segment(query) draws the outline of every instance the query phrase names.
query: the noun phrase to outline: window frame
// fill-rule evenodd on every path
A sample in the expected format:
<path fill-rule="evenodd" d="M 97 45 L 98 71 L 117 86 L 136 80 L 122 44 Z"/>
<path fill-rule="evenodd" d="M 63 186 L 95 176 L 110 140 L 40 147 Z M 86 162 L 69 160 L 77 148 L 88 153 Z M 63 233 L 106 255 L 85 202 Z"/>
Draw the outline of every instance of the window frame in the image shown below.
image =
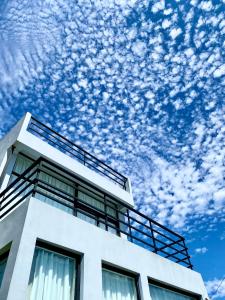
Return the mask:
<path fill-rule="evenodd" d="M 113 264 L 108 263 L 104 261 L 102 261 L 102 273 L 104 269 L 108 271 L 109 271 L 125 276 L 129 277 L 133 279 L 134 279 L 135 283 L 136 290 L 137 296 L 137 300 L 142 300 L 140 290 L 140 284 L 139 282 L 140 274 L 136 273 L 132 271 L 126 270 L 121 267 L 113 265 Z"/>
<path fill-rule="evenodd" d="M 53 252 L 60 255 L 74 259 L 75 263 L 75 272 L 76 272 L 74 296 L 74 300 L 80 300 L 80 294 L 81 268 L 81 262 L 83 258 L 83 255 L 78 253 L 73 253 L 75 252 L 66 249 L 62 246 L 53 244 L 49 242 L 38 239 L 37 239 L 35 244 L 31 267 L 30 272 L 30 276 L 31 276 L 32 267 L 36 248 L 42 249 L 48 251 Z M 29 278 L 29 283 L 30 281 L 30 277 Z"/>
<path fill-rule="evenodd" d="M 202 298 L 202 296 L 198 294 L 188 291 L 170 284 L 163 282 L 150 278 L 148 278 L 149 292 L 151 297 L 150 286 L 151 285 L 153 285 L 159 288 L 163 288 L 168 290 L 169 291 L 177 293 L 186 296 L 194 298 L 192 299 L 201 300 Z"/>

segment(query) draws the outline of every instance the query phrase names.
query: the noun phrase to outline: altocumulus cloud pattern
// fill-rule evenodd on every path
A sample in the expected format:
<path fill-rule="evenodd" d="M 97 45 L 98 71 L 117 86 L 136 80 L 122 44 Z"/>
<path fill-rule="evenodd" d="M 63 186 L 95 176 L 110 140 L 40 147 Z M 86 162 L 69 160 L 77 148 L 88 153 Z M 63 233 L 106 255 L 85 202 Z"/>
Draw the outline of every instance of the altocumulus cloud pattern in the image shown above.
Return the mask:
<path fill-rule="evenodd" d="M 123 173 L 130 175 L 137 207 L 150 216 L 171 227 L 186 234 L 197 250 L 207 242 L 207 236 L 218 231 L 218 240 L 223 242 L 225 235 L 224 224 L 225 220 L 224 157 L 225 129 L 224 125 L 225 45 L 225 0 L 211 0 L 207 1 L 195 0 L 188 1 L 180 0 L 76 0 L 1 0 L 0 5 L 0 132 L 2 136 L 26 111 L 30 111 L 40 119 L 99 157 Z M 216 267 L 212 274 L 207 273 L 209 290 L 213 292 L 216 286 L 213 282 L 219 281 L 224 275 L 225 266 L 219 273 Z M 196 234 L 200 229 L 203 245 L 196 244 Z M 225 287 L 221 286 L 217 297 L 225 297 Z M 196 255 L 211 255 L 209 251 L 195 251 Z"/>

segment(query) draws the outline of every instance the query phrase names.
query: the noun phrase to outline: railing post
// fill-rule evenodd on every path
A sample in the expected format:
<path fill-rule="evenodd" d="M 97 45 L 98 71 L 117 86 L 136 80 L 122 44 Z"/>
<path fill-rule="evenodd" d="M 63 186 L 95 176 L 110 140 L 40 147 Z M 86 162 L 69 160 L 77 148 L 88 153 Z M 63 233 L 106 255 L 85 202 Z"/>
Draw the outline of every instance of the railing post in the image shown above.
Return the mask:
<path fill-rule="evenodd" d="M 86 161 L 85 158 L 86 158 L 85 153 L 83 153 L 84 159 L 84 166 Z"/>
<path fill-rule="evenodd" d="M 74 201 L 73 212 L 74 216 L 77 216 L 77 212 L 78 202 L 78 189 L 79 187 L 77 183 L 75 183 L 75 188 L 74 197 Z"/>
<path fill-rule="evenodd" d="M 152 225 L 152 223 L 149 219 L 149 224 L 152 237 L 152 239 L 154 247 L 154 251 L 152 252 L 157 253 L 158 252 L 155 239 L 154 235 L 154 231 Z"/>
<path fill-rule="evenodd" d="M 104 205 L 105 219 L 105 226 L 107 232 L 108 230 L 108 220 L 107 207 L 105 195 L 104 193 Z"/>
<path fill-rule="evenodd" d="M 131 242 L 133 242 L 132 231 L 131 224 L 130 220 L 129 209 L 127 209 L 127 215 L 128 223 L 128 227 L 130 239 Z"/>
<path fill-rule="evenodd" d="M 37 189 L 39 177 L 41 163 L 41 161 L 38 165 L 37 172 L 36 173 L 36 177 L 34 181 L 34 187 L 32 193 L 32 197 L 36 197 L 35 196 Z"/>
<path fill-rule="evenodd" d="M 190 260 L 187 248 L 185 242 L 184 238 L 183 240 L 183 244 L 185 249 L 185 252 L 189 265 L 188 267 L 191 269 L 193 269 L 193 266 Z"/>
<path fill-rule="evenodd" d="M 126 187 L 127 182 L 127 178 L 124 179 L 123 189 L 126 191 L 127 190 Z"/>

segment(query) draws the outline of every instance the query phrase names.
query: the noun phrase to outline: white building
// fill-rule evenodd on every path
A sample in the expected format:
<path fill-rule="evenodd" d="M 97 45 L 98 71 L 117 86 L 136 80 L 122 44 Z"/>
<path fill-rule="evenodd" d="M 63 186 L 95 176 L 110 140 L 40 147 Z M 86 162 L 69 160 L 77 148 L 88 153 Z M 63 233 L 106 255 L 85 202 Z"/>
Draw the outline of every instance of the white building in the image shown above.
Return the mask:
<path fill-rule="evenodd" d="M 0 300 L 73 300 L 180 300 L 203 299 L 208 297 L 201 275 L 193 270 L 185 243 L 182 237 L 133 209 L 133 199 L 130 181 L 88 153 L 35 119 L 28 113 L 0 142 L 0 173 L 1 177 L 0 212 Z"/>

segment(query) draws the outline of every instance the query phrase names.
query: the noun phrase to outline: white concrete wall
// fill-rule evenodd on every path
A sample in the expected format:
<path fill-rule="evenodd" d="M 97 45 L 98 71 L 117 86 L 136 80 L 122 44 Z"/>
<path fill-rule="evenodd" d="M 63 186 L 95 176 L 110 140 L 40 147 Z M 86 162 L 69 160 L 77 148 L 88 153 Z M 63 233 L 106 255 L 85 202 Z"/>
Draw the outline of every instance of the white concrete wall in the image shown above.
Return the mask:
<path fill-rule="evenodd" d="M 17 258 L 19 256 L 21 256 L 20 245 L 21 238 L 23 230 L 24 223 L 26 218 L 27 208 L 29 203 L 27 202 L 20 206 L 20 208 L 15 210 L 11 213 L 9 217 L 7 217 L 0 222 L 0 249 L 12 242 L 9 255 L 4 275 L 2 283 L 0 290 L 0 300 L 6 300 L 7 298 L 9 287 L 13 277 L 14 271 L 15 263 L 18 263 Z"/>
<path fill-rule="evenodd" d="M 208 297 L 200 274 L 170 261 L 114 235 L 51 206 L 40 201 L 32 198 L 29 204 L 21 238 L 13 275 L 11 278 L 11 283 L 7 298 L 1 290 L 0 293 L 0 300 L 23 300 L 27 299 L 27 290 L 30 271 L 34 252 L 35 242 L 37 238 L 49 242 L 77 253 L 83 254 L 83 258 L 81 272 L 81 296 L 80 300 L 98 300 L 102 299 L 102 276 L 101 269 L 102 261 L 140 275 L 139 281 L 142 300 L 150 300 L 148 285 L 148 277 L 173 285 L 181 289 L 202 295 L 203 299 Z M 25 203 L 12 214 L 7 217 L 11 229 L 16 223 L 23 224 L 22 220 L 16 220 L 14 216 L 19 211 L 24 209 Z M 9 279 L 10 272 L 6 272 L 4 280 L 4 286 Z M 0 236 L 0 245 L 3 245 L 3 243 Z M 21 212 L 21 219 L 25 215 Z"/>

